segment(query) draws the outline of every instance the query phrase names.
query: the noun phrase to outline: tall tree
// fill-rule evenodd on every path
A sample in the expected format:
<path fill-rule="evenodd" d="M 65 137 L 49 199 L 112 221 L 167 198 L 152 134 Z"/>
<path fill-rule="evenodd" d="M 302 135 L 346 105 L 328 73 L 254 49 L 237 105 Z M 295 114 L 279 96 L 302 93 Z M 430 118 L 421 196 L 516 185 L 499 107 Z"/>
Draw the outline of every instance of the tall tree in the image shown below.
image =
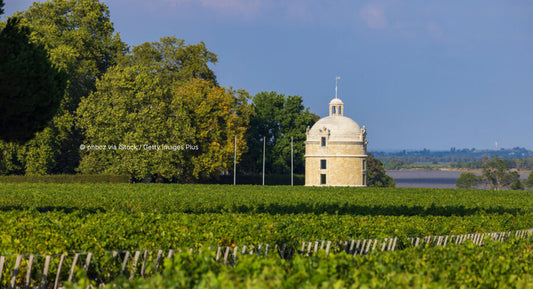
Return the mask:
<path fill-rule="evenodd" d="M 68 92 L 62 104 L 64 110 L 70 112 L 75 111 L 80 100 L 94 90 L 96 78 L 100 77 L 106 72 L 108 68 L 116 64 L 117 58 L 127 50 L 126 46 L 121 40 L 119 35 L 115 33 L 110 18 L 110 13 L 108 7 L 97 0 L 53 0 L 42 3 L 36 2 L 25 11 L 20 13 L 24 24 L 29 26 L 36 33 L 32 34 L 33 39 L 44 44 L 49 51 L 53 62 L 69 72 L 69 83 Z"/>
<path fill-rule="evenodd" d="M 30 31 L 28 27 L 20 26 L 18 17 L 10 17 L 7 22 L 6 26 L 0 33 L 0 139 L 9 142 L 24 143 L 33 138 L 36 132 L 42 131 L 57 112 L 67 84 L 67 76 L 64 71 L 60 71 L 49 61 L 47 52 L 42 45 L 36 44 L 29 40 Z"/>
<path fill-rule="evenodd" d="M 483 170 L 483 176 L 491 188 L 498 190 L 508 187 L 515 182 L 519 181 L 519 174 L 516 172 L 510 172 L 508 164 L 497 156 L 494 156 L 491 160 L 485 163 Z"/>
<path fill-rule="evenodd" d="M 78 110 L 79 122 L 87 137 L 80 170 L 85 173 L 127 173 L 138 179 L 149 177 L 172 179 L 182 182 L 191 182 L 214 177 L 232 166 L 234 138 L 237 137 L 238 147 L 245 147 L 244 135 L 251 112 L 251 107 L 247 102 L 249 97 L 245 91 L 235 91 L 216 86 L 214 82 L 214 74 L 205 80 L 197 78 L 198 74 L 186 68 L 205 62 L 202 66 L 206 67 L 215 57 L 203 58 L 199 55 L 191 55 L 182 51 L 190 51 L 190 47 L 174 37 L 162 38 L 160 43 L 143 44 L 133 49 L 133 53 L 127 56 L 127 61 L 108 71 L 101 80 L 97 80 L 97 90 L 82 102 Z M 163 58 L 157 57 L 145 57 L 149 51 L 151 55 L 162 54 L 168 50 L 176 52 Z M 105 149 L 94 150 L 90 145 L 106 145 Z M 205 45 L 202 49 L 198 50 L 198 54 L 206 54 Z M 166 63 L 180 64 L 172 68 Z"/>
<path fill-rule="evenodd" d="M 309 108 L 303 107 L 303 101 L 301 96 L 287 96 L 273 92 L 261 92 L 254 96 L 252 102 L 254 110 L 254 114 L 250 121 L 250 125 L 247 135 L 247 141 L 249 150 L 243 157 L 244 161 L 240 164 L 239 169 L 242 173 L 250 173 L 254 174 L 262 172 L 263 146 L 263 137 L 266 137 L 266 160 L 265 169 L 267 173 L 289 173 L 291 161 L 291 137 L 293 137 L 294 145 L 294 173 L 304 173 L 305 167 L 305 162 L 304 158 L 305 150 L 306 130 L 307 126 L 312 126 L 318 119 L 319 117 L 309 112 Z"/>
<path fill-rule="evenodd" d="M 524 183 L 525 187 L 529 188 L 533 188 L 533 170 L 532 170 L 529 175 L 527 179 Z"/>
<path fill-rule="evenodd" d="M 395 187 L 396 184 L 393 178 L 387 175 L 382 162 L 378 159 L 373 156 L 372 154 L 368 153 L 367 164 L 367 183 L 369 187 Z"/>
<path fill-rule="evenodd" d="M 4 1 L 2 0 L 0 0 L 0 15 L 3 15 L 4 11 L 3 9 L 4 5 Z"/>
<path fill-rule="evenodd" d="M 33 42 L 40 43 L 48 50 L 52 63 L 68 73 L 68 84 L 66 93 L 63 95 L 58 113 L 44 130 L 36 134 L 35 138 L 23 146 L 17 146 L 17 159 L 11 164 L 4 164 L 4 167 L 14 167 L 14 163 L 21 163 L 26 174 L 73 173 L 79 163 L 79 147 L 84 138 L 75 124 L 75 112 L 81 99 L 89 95 L 95 88 L 95 80 L 99 78 L 106 72 L 108 68 L 116 64 L 117 60 L 127 50 L 126 46 L 114 32 L 107 6 L 97 0 L 52 0 L 42 3 L 36 2 L 25 11 L 15 15 L 21 19 L 21 25 L 29 27 L 32 32 L 30 37 Z M 12 148 L 4 143 L 0 142 L 0 153 L 5 153 Z M 7 175 L 18 171 L 6 171 Z"/>

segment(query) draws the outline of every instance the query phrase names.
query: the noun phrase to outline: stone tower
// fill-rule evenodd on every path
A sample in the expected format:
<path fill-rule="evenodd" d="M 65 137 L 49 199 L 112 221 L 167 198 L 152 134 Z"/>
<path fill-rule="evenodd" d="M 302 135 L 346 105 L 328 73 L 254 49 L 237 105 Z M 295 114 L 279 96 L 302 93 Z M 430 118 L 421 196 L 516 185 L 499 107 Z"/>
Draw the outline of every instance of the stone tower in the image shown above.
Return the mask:
<path fill-rule="evenodd" d="M 305 186 L 353 186 L 366 187 L 366 170 L 367 160 L 366 147 L 367 143 L 366 138 L 366 129 L 359 126 L 356 122 L 349 118 L 344 116 L 344 104 L 339 98 L 334 98 L 329 104 L 329 116 L 322 118 L 314 124 L 311 129 L 307 128 L 307 135 L 305 157 Z"/>

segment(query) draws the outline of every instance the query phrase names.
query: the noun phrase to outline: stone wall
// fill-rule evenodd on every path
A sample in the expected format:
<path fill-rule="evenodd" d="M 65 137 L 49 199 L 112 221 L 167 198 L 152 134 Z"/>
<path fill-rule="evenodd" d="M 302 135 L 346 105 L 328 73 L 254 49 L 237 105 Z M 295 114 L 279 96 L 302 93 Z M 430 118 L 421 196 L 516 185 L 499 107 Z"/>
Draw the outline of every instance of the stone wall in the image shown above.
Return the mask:
<path fill-rule="evenodd" d="M 363 171 L 363 163 L 366 162 L 366 154 L 363 143 L 359 141 L 329 141 L 325 147 L 321 146 L 319 141 L 306 141 L 306 167 L 305 182 L 306 186 L 321 186 L 321 174 L 325 174 L 326 182 L 325 186 L 366 186 L 366 167 Z M 326 169 L 321 169 L 321 160 L 326 160 Z"/>

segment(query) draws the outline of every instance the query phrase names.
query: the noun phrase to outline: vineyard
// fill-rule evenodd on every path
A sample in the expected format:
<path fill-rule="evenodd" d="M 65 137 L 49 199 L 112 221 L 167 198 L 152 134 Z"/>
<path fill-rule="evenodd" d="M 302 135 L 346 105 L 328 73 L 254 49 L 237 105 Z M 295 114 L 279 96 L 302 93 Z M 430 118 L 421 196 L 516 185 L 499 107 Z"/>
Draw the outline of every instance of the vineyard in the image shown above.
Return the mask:
<path fill-rule="evenodd" d="M 32 270 L 42 272 L 46 256 L 52 256 L 50 268 L 58 268 L 61 256 L 67 256 L 65 275 L 77 283 L 64 283 L 67 287 L 105 284 L 126 288 L 144 287 L 153 288 L 251 288 L 384 287 L 421 287 L 425 284 L 432 288 L 456 287 L 461 284 L 471 287 L 499 284 L 490 287 L 533 287 L 533 272 L 532 239 L 527 236 L 517 240 L 507 235 L 505 243 L 488 240 L 482 245 L 474 238 L 461 245 L 452 242 L 447 246 L 411 246 L 416 237 L 455 235 L 475 233 L 517 231 L 533 228 L 533 191 L 499 191 L 373 188 L 332 188 L 140 184 L 1 184 L 0 190 L 0 256 L 6 256 L 4 275 L 10 277 L 18 255 L 22 254 L 20 269 L 28 269 L 30 254 L 36 260 Z M 134 260 L 133 252 L 150 252 L 150 259 L 137 254 L 138 260 L 148 260 L 146 278 L 121 274 L 125 278 L 111 279 L 101 275 L 104 267 L 119 273 L 125 257 L 124 252 L 132 252 L 127 268 Z M 393 252 L 369 251 L 354 256 L 353 251 L 337 249 L 343 240 L 390 240 L 383 246 L 402 249 Z M 271 244 L 269 256 L 244 254 L 237 262 L 225 264 L 216 248 L 265 248 L 265 244 Z M 176 252 L 172 258 L 159 259 L 159 273 L 154 273 L 158 252 L 171 252 Z M 312 250 L 313 254 L 281 255 L 281 243 L 286 252 Z M 1 288 L 9 288 L 11 279 L 4 277 L 0 282 Z M 80 267 L 72 266 L 74 254 L 80 255 Z M 28 281 L 31 287 L 42 283 L 40 272 L 36 280 Z M 326 254 L 326 240 L 332 242 L 332 254 Z M 89 251 L 92 256 L 89 268 L 83 268 Z M 15 282 L 21 286 L 26 282 L 21 273 Z M 44 282 L 53 288 L 54 276 Z"/>

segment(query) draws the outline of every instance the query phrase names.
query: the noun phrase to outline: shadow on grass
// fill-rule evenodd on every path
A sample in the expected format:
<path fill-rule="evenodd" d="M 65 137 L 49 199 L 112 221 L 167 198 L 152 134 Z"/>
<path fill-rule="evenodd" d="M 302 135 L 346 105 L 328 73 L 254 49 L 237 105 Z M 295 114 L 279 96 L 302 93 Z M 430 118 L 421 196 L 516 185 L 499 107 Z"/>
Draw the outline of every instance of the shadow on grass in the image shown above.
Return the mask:
<path fill-rule="evenodd" d="M 239 204 L 228 205 L 224 204 L 217 204 L 208 208 L 199 206 L 199 207 L 184 208 L 177 210 L 170 207 L 162 207 L 155 211 L 153 207 L 140 207 L 133 209 L 130 207 L 114 207 L 113 211 L 121 211 L 127 213 L 156 213 L 160 214 L 175 213 L 200 214 L 209 213 L 228 213 L 251 214 L 314 214 L 318 215 L 326 213 L 333 215 L 366 215 L 375 216 L 379 215 L 388 216 L 465 216 L 483 214 L 508 214 L 515 215 L 528 213 L 522 209 L 516 208 L 492 207 L 488 208 L 457 206 L 438 206 L 434 204 L 430 206 L 384 205 L 368 206 L 362 206 L 351 204 L 304 203 L 292 205 L 274 203 L 272 204 L 255 204 L 251 205 Z M 84 208 L 60 206 L 43 206 L 39 207 L 19 206 L 1 206 L 0 211 L 14 211 L 35 210 L 39 212 L 61 212 L 69 214 L 74 213 L 88 214 L 107 213 L 106 209 L 102 207 L 92 208 Z"/>
<path fill-rule="evenodd" d="M 106 211 L 105 209 L 100 207 L 98 208 L 80 208 L 76 207 L 54 206 L 44 206 L 38 207 L 32 206 L 34 207 L 26 206 L 0 206 L 0 211 L 8 212 L 9 211 L 37 211 L 41 213 L 50 212 L 61 212 L 69 214 L 76 213 L 86 214 L 90 214 L 105 213 Z"/>
<path fill-rule="evenodd" d="M 515 215 L 525 213 L 521 208 L 508 208 L 500 207 L 482 208 L 476 207 L 470 208 L 463 206 L 441 206 L 433 205 L 426 207 L 422 206 L 392 205 L 383 206 L 379 205 L 373 206 L 361 206 L 350 204 L 309 204 L 305 203 L 294 205 L 279 204 L 265 204 L 251 205 L 235 205 L 230 207 L 204 210 L 200 212 L 195 210 L 184 210 L 185 213 L 218 213 L 222 212 L 243 213 L 289 214 L 295 214 L 304 213 L 313 214 L 352 215 L 374 215 L 397 216 L 465 216 L 481 214 L 510 214 Z"/>

